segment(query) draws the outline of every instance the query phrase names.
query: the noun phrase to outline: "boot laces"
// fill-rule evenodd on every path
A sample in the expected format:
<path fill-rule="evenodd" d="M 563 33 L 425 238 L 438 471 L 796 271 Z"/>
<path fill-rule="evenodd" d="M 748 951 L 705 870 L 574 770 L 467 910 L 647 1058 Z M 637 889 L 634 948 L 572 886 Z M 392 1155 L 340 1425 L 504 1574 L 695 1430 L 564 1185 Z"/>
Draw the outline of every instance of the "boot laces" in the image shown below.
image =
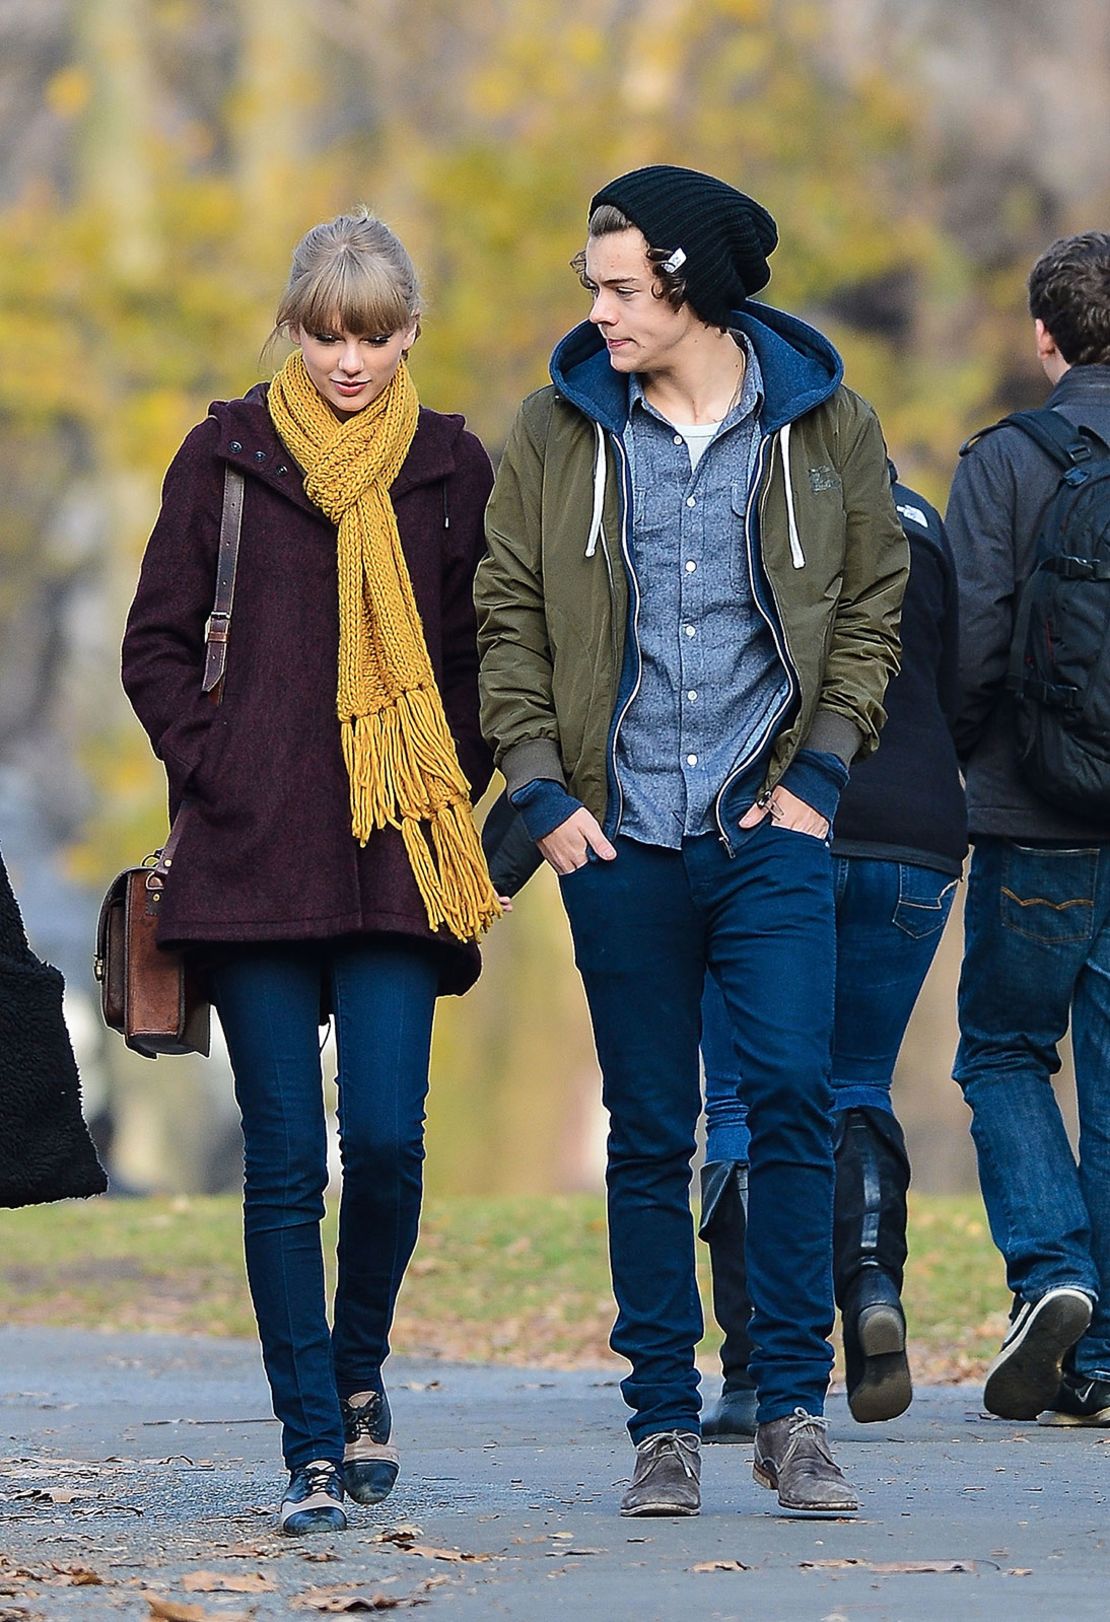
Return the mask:
<path fill-rule="evenodd" d="M 792 1439 L 809 1431 L 823 1439 L 828 1430 L 829 1422 L 826 1417 L 809 1414 L 805 1409 L 799 1406 L 793 1411 L 792 1420 L 788 1434 Z"/>
<path fill-rule="evenodd" d="M 815 1453 L 831 1464 L 835 1464 L 828 1446 L 827 1437 L 829 1422 L 825 1417 L 811 1414 L 799 1406 L 793 1412 L 788 1432 L 788 1441 L 781 1463 L 785 1464 L 805 1442 L 809 1442 Z"/>
<path fill-rule="evenodd" d="M 372 1398 L 362 1405 L 353 1405 L 349 1399 L 345 1402 L 345 1438 L 350 1442 L 366 1436 L 371 1440 L 380 1440 L 373 1434 L 381 1421 L 382 1400 L 379 1394 L 375 1394 Z"/>
<path fill-rule="evenodd" d="M 650 1435 L 637 1445 L 637 1453 L 643 1459 L 654 1463 L 667 1454 L 674 1456 L 679 1462 L 688 1477 L 694 1478 L 697 1473 L 695 1466 L 698 1456 L 698 1439 L 690 1432 L 689 1440 L 683 1432 L 661 1432 Z"/>
<path fill-rule="evenodd" d="M 302 1472 L 309 1489 L 309 1495 L 328 1492 L 334 1485 L 336 1472 L 334 1466 L 328 1461 L 315 1461 L 304 1467 Z"/>

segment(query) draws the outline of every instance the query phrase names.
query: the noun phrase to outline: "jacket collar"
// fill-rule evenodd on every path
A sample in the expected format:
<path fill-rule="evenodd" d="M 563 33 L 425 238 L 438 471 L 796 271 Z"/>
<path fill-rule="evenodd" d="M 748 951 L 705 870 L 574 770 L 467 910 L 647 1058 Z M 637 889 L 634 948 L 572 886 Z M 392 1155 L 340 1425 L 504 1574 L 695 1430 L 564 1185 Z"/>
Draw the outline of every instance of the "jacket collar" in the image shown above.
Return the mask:
<path fill-rule="evenodd" d="M 244 474 L 269 485 L 297 506 L 323 520 L 321 509 L 304 492 L 304 473 L 277 434 L 266 405 L 267 383 L 258 383 L 242 398 L 211 403 L 209 413 L 219 425 L 218 456 Z M 461 415 L 446 415 L 421 407 L 416 432 L 406 460 L 390 490 L 394 501 L 416 487 L 446 480 L 456 468 L 455 447 L 464 424 Z"/>
<path fill-rule="evenodd" d="M 1096 405 L 1110 410 L 1110 364 L 1073 365 L 1063 375 L 1050 394 L 1047 404 L 1053 407 L 1065 402 L 1074 405 Z"/>
<path fill-rule="evenodd" d="M 843 379 L 843 362 L 832 344 L 808 324 L 774 307 L 749 300 L 731 315 L 730 324 L 746 334 L 758 358 L 764 386 L 764 405 L 761 421 L 765 434 L 773 432 L 831 397 Z M 627 423 L 629 395 L 626 377 L 612 369 L 600 334 L 590 322 L 583 322 L 569 333 L 554 350 L 549 371 L 557 391 L 605 429 L 620 434 Z"/>

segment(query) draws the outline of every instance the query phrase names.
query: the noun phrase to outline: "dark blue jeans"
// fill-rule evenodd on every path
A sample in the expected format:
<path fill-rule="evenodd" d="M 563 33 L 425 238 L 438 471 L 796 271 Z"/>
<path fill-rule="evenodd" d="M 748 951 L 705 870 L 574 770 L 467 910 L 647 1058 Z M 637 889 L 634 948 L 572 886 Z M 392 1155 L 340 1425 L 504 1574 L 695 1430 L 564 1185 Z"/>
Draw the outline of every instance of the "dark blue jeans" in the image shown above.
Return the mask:
<path fill-rule="evenodd" d="M 831 1079 L 834 1112 L 865 1106 L 893 1113 L 891 1090 L 894 1066 L 915 1005 L 936 952 L 954 900 L 958 879 L 932 868 L 877 859 L 841 856 L 832 858 L 836 909 L 836 983 Z M 708 1160 L 747 1161 L 749 1136 L 739 1063 L 732 1041 L 732 1029 L 721 992 L 710 974 L 705 987 L 702 1042 Z"/>
<path fill-rule="evenodd" d="M 611 1345 L 633 1365 L 621 1388 L 634 1415 L 628 1425 L 634 1441 L 671 1428 L 698 1429 L 700 1401 L 693 1351 L 704 1327 L 694 1276 L 694 1237 L 689 1200 L 690 1167 L 701 1104 L 698 1051 L 706 969 L 714 974 L 728 1007 L 744 1075 L 752 1138 L 747 1255 L 760 1420 L 773 1420 L 800 1406 L 821 1413 L 831 1363 L 833 1166 L 828 1072 L 833 1003 L 834 917 L 830 854 L 821 840 L 774 826 L 769 819 L 739 838 L 731 857 L 713 834 L 688 841 L 680 852 L 618 839 L 616 860 L 589 863 L 560 882 L 592 1018 L 610 1124 L 607 1180 L 611 1268 L 618 1311 Z"/>
<path fill-rule="evenodd" d="M 960 1039 L 955 1074 L 970 1108 L 982 1190 L 993 1238 L 1005 1258 L 1010 1289 L 1028 1301 L 1058 1285 L 1073 1285 L 1099 1298 L 1089 1330 L 1073 1352 L 1078 1373 L 1110 1381 L 1110 846 L 1065 850 L 1026 847 L 1002 838 L 979 838 L 971 862 L 965 922 L 965 952 L 959 990 Z M 1071 1021 L 1080 1132 L 1078 1166 L 1071 1149 L 1050 1079 L 1060 1068 L 1058 1048 Z"/>
<path fill-rule="evenodd" d="M 421 1199 L 424 1113 L 432 1025 L 439 973 L 434 957 L 421 944 L 363 938 L 353 941 L 238 947 L 214 973 L 214 997 L 229 1048 L 245 1141 L 244 1227 L 247 1270 L 276 1417 L 282 1422 L 284 1460 L 292 1471 L 319 1457 L 340 1462 L 344 1444 L 339 1399 L 359 1390 L 379 1389 L 397 1292 L 416 1240 Z M 342 1173 L 334 1330 L 329 1332 L 320 1231 L 327 1180 L 326 1135 L 318 1029 L 321 992 L 329 989 L 336 1027 Z"/>

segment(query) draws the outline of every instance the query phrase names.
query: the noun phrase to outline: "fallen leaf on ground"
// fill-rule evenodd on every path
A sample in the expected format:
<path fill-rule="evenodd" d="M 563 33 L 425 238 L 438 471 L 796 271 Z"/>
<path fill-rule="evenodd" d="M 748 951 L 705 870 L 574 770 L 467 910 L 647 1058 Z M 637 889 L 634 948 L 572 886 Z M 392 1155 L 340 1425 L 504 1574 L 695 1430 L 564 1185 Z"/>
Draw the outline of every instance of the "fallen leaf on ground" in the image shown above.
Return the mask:
<path fill-rule="evenodd" d="M 224 1610 L 210 1611 L 200 1606 L 146 1594 L 146 1598 L 149 1609 L 149 1617 L 157 1622 L 250 1622 L 248 1614 L 240 1611 L 232 1612 Z"/>
<path fill-rule="evenodd" d="M 412 1607 L 426 1603 L 423 1595 L 427 1589 L 439 1585 L 439 1580 L 433 1580 L 406 1595 L 395 1596 L 377 1592 L 349 1592 L 341 1592 L 343 1585 L 307 1590 L 292 1600 L 292 1606 L 328 1614 L 349 1614 L 357 1612 L 370 1612 Z"/>
<path fill-rule="evenodd" d="M 65 1566 L 53 1564 L 54 1575 L 42 1580 L 49 1586 L 89 1586 L 112 1585 L 113 1580 L 104 1576 L 92 1569 L 79 1566 Z"/>
<path fill-rule="evenodd" d="M 803 1561 L 799 1563 L 800 1569 L 851 1569 L 884 1574 L 974 1574 L 981 1563 L 975 1560 L 874 1562 L 850 1557 Z"/>
<path fill-rule="evenodd" d="M 409 1525 L 399 1525 L 395 1527 L 381 1529 L 374 1537 L 374 1541 L 391 1543 L 403 1552 L 417 1557 L 456 1563 L 486 1561 L 493 1558 L 491 1554 L 435 1547 L 415 1542 L 414 1539 L 422 1534 L 422 1528 Z"/>
<path fill-rule="evenodd" d="M 181 1585 L 188 1593 L 205 1592 L 256 1593 L 275 1592 L 277 1586 L 272 1580 L 261 1573 L 221 1573 L 203 1570 L 187 1575 L 182 1580 Z"/>
<path fill-rule="evenodd" d="M 699 1562 L 689 1569 L 695 1573 L 722 1571 L 746 1571 L 752 1568 L 738 1560 L 718 1559 Z"/>
<path fill-rule="evenodd" d="M 74 1511 L 75 1516 L 83 1518 L 89 1518 L 120 1513 L 131 1514 L 142 1519 L 145 1513 L 142 1507 L 134 1505 L 114 1503 L 105 1504 L 86 1507 L 77 1507 Z"/>
<path fill-rule="evenodd" d="M 416 1539 L 423 1535 L 423 1527 L 410 1523 L 399 1523 L 396 1525 L 379 1529 L 374 1535 L 373 1542 L 399 1543 Z"/>

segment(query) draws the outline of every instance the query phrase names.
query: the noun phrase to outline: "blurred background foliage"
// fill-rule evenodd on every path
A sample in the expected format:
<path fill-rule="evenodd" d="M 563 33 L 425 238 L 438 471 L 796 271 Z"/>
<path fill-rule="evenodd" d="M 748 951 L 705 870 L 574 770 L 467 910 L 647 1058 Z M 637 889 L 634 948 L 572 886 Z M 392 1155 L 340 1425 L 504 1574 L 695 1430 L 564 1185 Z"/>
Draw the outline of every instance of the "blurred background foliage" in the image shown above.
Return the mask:
<path fill-rule="evenodd" d="M 781 225 L 768 298 L 820 324 L 844 351 L 849 382 L 875 402 L 904 477 L 942 504 L 957 445 L 978 424 L 1041 395 L 1023 304 L 1027 266 L 1054 235 L 1107 223 L 1105 148 L 1110 7 L 1096 0 L 734 0 L 286 0 L 5 0 L 0 14 L 0 835 L 39 950 L 63 964 L 76 997 L 89 991 L 88 944 L 97 892 L 112 872 L 157 843 L 165 825 L 161 775 L 118 690 L 118 640 L 165 464 L 210 400 L 240 393 L 265 370 L 259 358 L 295 239 L 314 222 L 364 200 L 400 231 L 424 274 L 426 317 L 413 371 L 427 404 L 464 413 L 496 457 L 519 397 L 544 381 L 551 344 L 586 311 L 568 260 L 581 244 L 588 196 L 610 175 L 648 161 L 673 161 L 719 173 L 766 202 Z M 596 1071 L 553 885 L 539 878 L 490 943 L 482 986 L 439 1017 L 430 1137 L 431 1180 L 441 1188 L 516 1191 L 592 1186 L 601 1164 Z M 85 1069 L 124 1174 L 140 1186 L 211 1188 L 235 1179 L 233 1149 L 203 1128 L 228 1116 L 226 1076 L 163 1060 L 156 1072 L 99 1041 L 86 1020 Z M 898 1085 L 923 1185 L 960 1187 L 970 1174 L 963 1115 L 949 1077 L 955 924 L 907 1044 Z"/>

